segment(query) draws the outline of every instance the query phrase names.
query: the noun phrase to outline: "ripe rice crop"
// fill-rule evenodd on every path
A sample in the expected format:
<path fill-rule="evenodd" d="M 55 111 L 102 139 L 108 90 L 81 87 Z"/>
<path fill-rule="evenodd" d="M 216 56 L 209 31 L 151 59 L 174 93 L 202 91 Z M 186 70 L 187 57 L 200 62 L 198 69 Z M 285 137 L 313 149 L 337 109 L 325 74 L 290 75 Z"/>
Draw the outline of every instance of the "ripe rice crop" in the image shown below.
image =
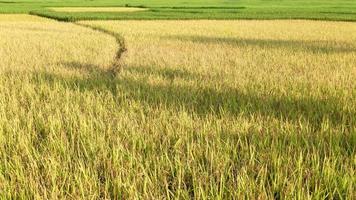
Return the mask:
<path fill-rule="evenodd" d="M 48 9 L 59 12 L 132 12 L 143 11 L 148 10 L 144 8 L 126 7 L 50 7 L 52 8 L 48 8 Z"/>
<path fill-rule="evenodd" d="M 115 39 L 103 33 L 72 24 L 37 18 L 24 22 L 23 16 L 0 16 L 0 192 L 2 198 L 23 198 L 142 199 L 245 199 L 317 199 L 330 198 L 351 199 L 355 197 L 356 181 L 356 131 L 355 127 L 356 99 L 356 24 L 341 22 L 322 22 L 297 20 L 251 21 L 196 20 L 184 21 L 84 21 L 79 23 L 118 33 L 124 38 L 128 51 L 121 57 L 123 68 L 115 77 L 108 73 L 118 47 Z"/>

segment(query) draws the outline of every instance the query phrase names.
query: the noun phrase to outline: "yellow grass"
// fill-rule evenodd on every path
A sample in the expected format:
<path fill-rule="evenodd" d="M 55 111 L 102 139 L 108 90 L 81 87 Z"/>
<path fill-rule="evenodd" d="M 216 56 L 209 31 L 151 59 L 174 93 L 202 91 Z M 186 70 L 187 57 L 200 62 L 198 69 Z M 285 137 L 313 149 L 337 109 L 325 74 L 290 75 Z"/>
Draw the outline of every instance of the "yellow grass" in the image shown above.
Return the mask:
<path fill-rule="evenodd" d="M 286 20 L 274 21 L 209 21 L 200 20 L 196 21 L 106 21 L 81 22 L 85 24 L 97 25 L 122 34 L 128 43 L 129 53 L 126 60 L 128 68 L 132 67 L 139 68 L 157 68 L 157 70 L 173 70 L 186 71 L 198 75 L 201 79 L 188 81 L 175 78 L 173 84 L 193 85 L 197 84 L 203 87 L 220 87 L 224 85 L 237 89 L 247 89 L 255 85 L 259 87 L 276 88 L 285 95 L 292 94 L 297 89 L 297 85 L 303 86 L 311 96 L 325 95 L 319 89 L 331 87 L 347 91 L 355 87 L 356 65 L 355 67 L 356 53 L 356 27 L 356 23 L 326 22 L 302 21 L 290 21 Z M 167 83 L 171 80 L 160 80 Z"/>
<path fill-rule="evenodd" d="M 126 7 L 50 7 L 49 9 L 54 11 L 61 12 L 132 12 L 143 11 L 147 10 L 146 8 L 142 8 Z"/>
<path fill-rule="evenodd" d="M 63 23 L 32 17 L 0 15 L 0 198 L 61 199 L 216 199 L 299 199 L 319 199 L 328 198 L 351 199 L 355 196 L 356 182 L 355 128 L 356 72 L 356 24 L 350 23 L 299 21 L 90 21 L 80 23 L 94 25 L 123 34 L 129 52 L 123 57 L 124 69 L 115 77 L 107 73 L 118 47 L 114 39 L 105 34 L 68 23 Z"/>
<path fill-rule="evenodd" d="M 33 21 L 35 22 L 48 21 L 48 19 L 42 18 L 35 16 L 24 14 L 14 14 L 10 15 L 0 14 L 0 22 L 4 22 L 2 23 L 9 22 L 24 22 Z"/>
<path fill-rule="evenodd" d="M 111 62 L 117 47 L 113 38 L 104 34 L 71 24 L 58 22 L 37 17 L 21 15 L 0 15 L 0 47 L 0 54 L 1 60 L 0 65 L 1 73 L 11 70 L 32 70 L 36 69 L 55 70 L 59 71 L 57 66 L 66 65 L 66 63 L 85 62 L 102 66 L 108 66 Z"/>

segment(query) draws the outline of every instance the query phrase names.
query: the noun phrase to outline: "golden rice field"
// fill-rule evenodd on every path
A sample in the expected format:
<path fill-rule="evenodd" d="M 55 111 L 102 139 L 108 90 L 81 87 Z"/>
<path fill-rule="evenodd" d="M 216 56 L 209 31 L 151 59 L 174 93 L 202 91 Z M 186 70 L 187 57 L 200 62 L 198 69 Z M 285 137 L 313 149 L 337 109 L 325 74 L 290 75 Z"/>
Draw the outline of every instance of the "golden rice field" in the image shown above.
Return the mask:
<path fill-rule="evenodd" d="M 61 12 L 131 12 L 142 11 L 149 10 L 145 8 L 129 7 L 50 7 L 49 9 L 54 11 Z"/>
<path fill-rule="evenodd" d="M 0 198 L 66 199 L 351 199 L 356 198 L 356 81 L 356 23 L 291 20 L 263 21 L 248 20 L 230 21 L 198 20 L 182 21 L 84 21 L 79 23 L 122 34 L 128 50 L 122 59 L 123 69 L 114 76 L 108 73 L 118 46 L 110 35 L 74 24 L 21 15 L 0 15 Z"/>

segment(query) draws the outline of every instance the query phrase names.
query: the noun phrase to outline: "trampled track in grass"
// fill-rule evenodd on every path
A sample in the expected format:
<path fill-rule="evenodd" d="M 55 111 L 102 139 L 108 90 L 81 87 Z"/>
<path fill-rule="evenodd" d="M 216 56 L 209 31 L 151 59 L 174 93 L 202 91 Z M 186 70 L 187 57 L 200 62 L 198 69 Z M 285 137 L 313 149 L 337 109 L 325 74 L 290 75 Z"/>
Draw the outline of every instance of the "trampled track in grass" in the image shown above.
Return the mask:
<path fill-rule="evenodd" d="M 212 20 L 168 21 L 79 21 L 81 25 L 96 27 L 107 33 L 124 37 L 128 51 L 123 59 L 124 69 L 114 77 L 108 74 L 118 47 L 115 39 L 107 35 L 68 23 L 62 23 L 31 16 L 0 16 L 0 170 L 0 198 L 90 198 L 159 199 L 163 198 L 224 199 L 238 198 L 267 199 L 279 198 L 294 199 L 353 198 L 356 185 L 355 87 L 356 27 L 355 23 L 276 20 L 272 21 L 216 21 Z"/>

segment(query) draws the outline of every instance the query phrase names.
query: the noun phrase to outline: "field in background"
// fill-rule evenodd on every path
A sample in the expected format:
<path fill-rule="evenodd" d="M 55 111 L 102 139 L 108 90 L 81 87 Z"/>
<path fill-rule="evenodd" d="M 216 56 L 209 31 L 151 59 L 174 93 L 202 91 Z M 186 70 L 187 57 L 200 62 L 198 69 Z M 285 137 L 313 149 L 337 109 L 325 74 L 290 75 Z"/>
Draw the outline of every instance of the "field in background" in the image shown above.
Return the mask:
<path fill-rule="evenodd" d="M 37 15 L 49 17 L 65 21 L 101 19 L 306 19 L 327 20 L 356 21 L 356 1 L 346 0 L 273 0 L 266 1 L 264 0 L 229 0 L 225 1 L 217 0 L 210 0 L 206 1 L 198 0 L 189 1 L 181 0 L 171 0 L 167 1 L 159 0 L 146 1 L 138 0 L 93 0 L 89 1 L 79 0 L 66 0 L 62 1 L 46 0 L 15 1 L 10 0 L 0 1 L 0 13 L 31 13 Z M 123 7 L 143 7 L 150 8 L 146 11 L 132 13 L 112 12 L 81 12 L 77 13 L 69 12 L 56 12 L 50 9 L 50 7 L 84 7 L 82 6 L 101 7 L 111 7 L 116 6 Z"/>
<path fill-rule="evenodd" d="M 108 198 L 141 199 L 162 198 L 227 199 L 236 198 L 269 199 L 273 198 L 292 199 L 355 198 L 356 180 L 355 130 L 356 72 L 356 24 L 340 22 L 288 21 L 216 21 L 212 20 L 188 21 L 82 21 L 81 24 L 92 25 L 123 34 L 129 52 L 123 57 L 124 68 L 116 77 L 107 73 L 117 48 L 114 38 L 101 33 L 70 24 L 23 15 L 15 16 L 0 15 L 0 198 L 28 197 L 49 199 L 58 198 Z"/>
<path fill-rule="evenodd" d="M 51 7 L 53 8 L 48 8 L 48 9 L 59 12 L 133 12 L 149 10 L 145 8 L 126 7 Z"/>

